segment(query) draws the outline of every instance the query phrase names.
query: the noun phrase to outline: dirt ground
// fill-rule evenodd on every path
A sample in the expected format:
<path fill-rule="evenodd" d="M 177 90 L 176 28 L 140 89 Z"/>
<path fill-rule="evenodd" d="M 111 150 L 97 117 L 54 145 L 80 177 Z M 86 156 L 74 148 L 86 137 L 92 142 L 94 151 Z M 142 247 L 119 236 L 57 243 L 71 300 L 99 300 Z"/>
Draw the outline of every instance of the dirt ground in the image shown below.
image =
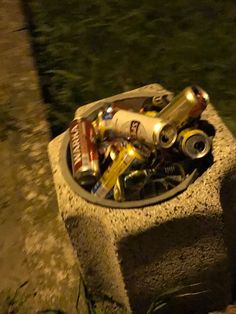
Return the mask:
<path fill-rule="evenodd" d="M 21 209 L 19 205 L 18 188 L 16 180 L 16 176 L 17 166 L 14 162 L 12 155 L 14 155 L 14 150 L 10 142 L 8 136 L 7 139 L 0 142 L 0 171 L 1 175 L 0 188 L 0 267 L 0 276 L 1 280 L 0 287 L 0 313 L 15 313 L 21 307 L 22 312 L 22 304 L 23 298 L 25 303 L 27 296 L 24 296 L 26 287 L 29 282 L 29 274 L 26 255 L 24 251 L 24 237 L 21 223 Z M 34 302 L 32 293 L 30 302 Z M 28 295 L 29 300 L 30 295 Z"/>
<path fill-rule="evenodd" d="M 87 313 L 87 307 L 77 259 L 74 253 L 61 218 L 58 214 L 56 197 L 47 154 L 47 146 L 50 139 L 49 129 L 45 116 L 44 108 L 40 92 L 38 78 L 32 54 L 32 49 L 26 23 L 23 15 L 20 0 L 0 0 L 0 57 L 1 61 L 0 72 L 0 171 L 1 175 L 0 186 L 0 314 L 68 313 Z"/>

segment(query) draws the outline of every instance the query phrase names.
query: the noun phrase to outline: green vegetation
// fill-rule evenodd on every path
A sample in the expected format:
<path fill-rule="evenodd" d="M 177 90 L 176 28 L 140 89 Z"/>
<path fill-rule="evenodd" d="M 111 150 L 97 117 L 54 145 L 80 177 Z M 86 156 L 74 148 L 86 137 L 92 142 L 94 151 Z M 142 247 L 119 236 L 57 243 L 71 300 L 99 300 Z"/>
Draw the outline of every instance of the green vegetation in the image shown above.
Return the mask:
<path fill-rule="evenodd" d="M 189 84 L 196 83 L 203 87 L 210 95 L 213 102 L 236 135 L 236 78 L 235 74 L 236 62 L 236 20 L 235 16 L 236 8 L 236 2 L 232 0 L 221 1 L 217 0 L 184 0 L 166 1 L 142 0 L 138 1 L 130 0 L 89 0 L 85 1 L 71 0 L 58 1 L 30 0 L 29 4 L 32 13 L 34 28 L 33 33 L 44 93 L 49 104 L 50 119 L 55 134 L 65 128 L 77 107 L 91 101 L 149 83 L 159 82 L 169 89 L 178 92 Z"/>

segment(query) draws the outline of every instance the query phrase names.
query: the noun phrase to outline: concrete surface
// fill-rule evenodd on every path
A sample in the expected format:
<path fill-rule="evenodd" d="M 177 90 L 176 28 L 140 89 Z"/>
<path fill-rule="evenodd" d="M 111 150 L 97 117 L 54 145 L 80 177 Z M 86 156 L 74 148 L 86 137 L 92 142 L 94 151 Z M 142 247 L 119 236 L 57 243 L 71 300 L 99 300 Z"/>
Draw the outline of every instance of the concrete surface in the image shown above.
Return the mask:
<path fill-rule="evenodd" d="M 93 291 L 110 297 L 135 313 L 145 313 L 155 297 L 167 290 L 181 284 L 188 284 L 200 282 L 210 291 L 199 298 L 190 297 L 190 304 L 192 309 L 196 308 L 201 313 L 222 308 L 230 301 L 231 297 L 230 289 L 231 285 L 228 268 L 229 261 L 226 246 L 224 241 L 226 229 L 223 222 L 223 213 L 232 211 L 232 204 L 235 193 L 235 186 L 228 184 L 226 189 L 225 182 L 231 182 L 236 165 L 236 142 L 232 135 L 223 123 L 211 105 L 203 114 L 203 119 L 206 119 L 216 127 L 216 134 L 213 144 L 214 164 L 184 192 L 176 197 L 163 203 L 142 208 L 130 209 L 113 209 L 91 204 L 82 199 L 68 184 L 62 174 L 61 163 L 61 147 L 66 133 L 61 134 L 49 144 L 49 154 L 60 211 L 81 264 L 82 270 L 86 283 Z M 153 91 L 160 86 L 153 84 L 130 93 L 148 92 Z M 235 251 L 235 243 L 231 242 L 229 252 Z M 227 197 L 231 202 L 224 201 L 224 188 L 227 193 Z M 86 110 L 95 103 L 83 107 L 79 110 Z M 188 304 L 189 297 L 185 297 L 183 304 Z M 231 231 L 235 226 L 235 222 L 231 222 Z M 235 262 L 231 254 L 231 263 Z"/>
<path fill-rule="evenodd" d="M 236 314 L 236 305 L 228 305 L 230 306 L 226 306 L 228 307 L 223 311 L 217 312 L 219 311 L 215 312 L 208 313 L 210 314 Z"/>
<path fill-rule="evenodd" d="M 1 60 L 0 75 L 0 165 L 1 174 L 0 191 L 0 313 L 35 314 L 44 311 L 69 314 L 78 313 L 87 314 L 87 306 L 80 274 L 78 261 L 75 256 L 61 217 L 58 213 L 56 198 L 47 155 L 47 147 L 49 139 L 49 129 L 44 112 L 44 106 L 41 98 L 39 85 L 26 24 L 22 11 L 21 2 L 16 0 L 0 0 L 0 56 Z"/>

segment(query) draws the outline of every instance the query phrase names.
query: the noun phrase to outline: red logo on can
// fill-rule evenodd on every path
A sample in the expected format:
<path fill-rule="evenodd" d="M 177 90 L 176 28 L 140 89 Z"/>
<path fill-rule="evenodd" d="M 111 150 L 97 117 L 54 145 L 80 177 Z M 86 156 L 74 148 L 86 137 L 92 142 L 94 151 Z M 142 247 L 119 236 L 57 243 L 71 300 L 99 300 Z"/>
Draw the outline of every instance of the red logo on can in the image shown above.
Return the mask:
<path fill-rule="evenodd" d="M 136 120 L 132 120 L 134 121 L 131 121 L 130 128 L 130 135 L 131 137 L 135 137 L 136 139 L 138 130 L 140 123 L 140 122 Z"/>
<path fill-rule="evenodd" d="M 76 171 L 77 168 L 81 166 L 82 156 L 81 151 L 81 147 L 80 128 L 79 124 L 77 120 L 73 120 L 70 127 L 70 136 L 71 140 L 70 143 L 72 156 L 74 168 L 73 170 Z"/>

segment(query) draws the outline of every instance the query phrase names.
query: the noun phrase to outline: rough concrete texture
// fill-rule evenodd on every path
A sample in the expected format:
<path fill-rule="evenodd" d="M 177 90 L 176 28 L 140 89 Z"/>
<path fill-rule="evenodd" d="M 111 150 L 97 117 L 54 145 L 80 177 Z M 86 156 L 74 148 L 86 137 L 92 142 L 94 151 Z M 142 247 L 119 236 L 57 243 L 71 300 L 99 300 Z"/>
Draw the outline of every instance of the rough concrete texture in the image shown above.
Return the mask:
<path fill-rule="evenodd" d="M 87 306 L 77 260 L 75 256 L 61 217 L 58 213 L 55 193 L 47 155 L 47 147 L 49 139 L 49 128 L 46 122 L 38 80 L 26 27 L 19 0 L 0 0 L 0 54 L 1 60 L 0 87 L 0 128 L 1 132 L 0 145 L 1 152 L 0 165 L 1 172 L 0 215 L 0 313 L 41 313 L 45 311 L 51 312 L 59 310 L 63 313 L 87 313 Z"/>
<path fill-rule="evenodd" d="M 236 305 L 228 305 L 230 306 L 226 306 L 228 307 L 223 311 L 217 312 L 219 311 L 215 312 L 208 313 L 210 314 L 236 314 Z"/>
<path fill-rule="evenodd" d="M 87 202 L 79 196 L 67 182 L 62 174 L 61 163 L 62 154 L 61 148 L 66 132 L 54 139 L 49 145 L 49 153 L 58 200 L 59 208 L 72 242 L 77 252 L 86 282 L 93 291 L 111 297 L 128 309 L 136 313 L 145 313 L 154 298 L 169 289 L 180 285 L 200 282 L 210 291 L 195 298 L 186 295 L 183 304 L 187 304 L 190 298 L 191 310 L 197 309 L 201 313 L 222 308 L 230 301 L 230 285 L 226 247 L 224 239 L 225 231 L 231 229 L 224 227 L 223 218 L 223 212 L 232 218 L 233 212 L 232 204 L 235 204 L 235 186 L 231 185 L 236 165 L 236 144 L 235 140 L 213 108 L 209 106 L 202 116 L 215 126 L 216 134 L 213 144 L 214 164 L 184 192 L 172 199 L 157 205 L 132 209 L 115 209 L 98 206 Z M 142 92 L 158 89 L 159 85 L 153 84 L 131 92 L 137 95 Z M 235 251 L 235 242 L 229 240 L 229 252 Z M 232 230 L 236 227 L 232 219 L 228 219 Z M 82 107 L 79 112 L 87 109 L 95 103 Z M 235 255 L 231 254 L 231 263 L 235 263 Z M 181 313 L 186 313 L 183 306 Z M 131 95 L 128 93 L 122 96 Z"/>

